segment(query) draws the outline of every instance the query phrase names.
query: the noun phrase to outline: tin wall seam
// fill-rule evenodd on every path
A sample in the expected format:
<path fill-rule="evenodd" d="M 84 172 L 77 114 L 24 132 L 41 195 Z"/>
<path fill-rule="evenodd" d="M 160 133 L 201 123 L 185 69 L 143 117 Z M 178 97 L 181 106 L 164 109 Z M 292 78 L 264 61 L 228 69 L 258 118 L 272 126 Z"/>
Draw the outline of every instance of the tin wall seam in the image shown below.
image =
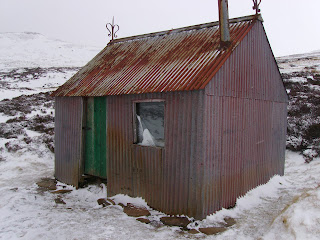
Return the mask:
<path fill-rule="evenodd" d="M 55 177 L 59 180 L 66 183 L 73 185 L 77 187 L 81 177 L 82 161 L 82 127 L 83 105 L 83 99 L 80 97 L 56 97 L 55 100 Z"/>

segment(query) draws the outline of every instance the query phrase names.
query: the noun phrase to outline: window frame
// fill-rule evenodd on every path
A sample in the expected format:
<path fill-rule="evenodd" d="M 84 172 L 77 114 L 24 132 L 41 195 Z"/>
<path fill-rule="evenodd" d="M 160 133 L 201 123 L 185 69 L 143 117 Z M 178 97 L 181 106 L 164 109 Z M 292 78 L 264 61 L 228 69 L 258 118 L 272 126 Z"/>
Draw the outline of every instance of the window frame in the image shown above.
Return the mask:
<path fill-rule="evenodd" d="M 132 102 L 133 110 L 132 118 L 133 134 L 133 144 L 135 145 L 139 145 L 138 143 L 137 130 L 137 126 L 136 109 L 137 103 L 144 103 L 151 102 L 149 103 L 156 102 L 164 102 L 164 139 L 164 143 L 165 141 L 165 117 L 166 107 L 166 103 L 165 99 L 141 99 L 137 100 L 133 100 Z M 144 147 L 150 147 L 163 148 L 165 147 L 159 146 L 146 146 L 140 145 Z"/>

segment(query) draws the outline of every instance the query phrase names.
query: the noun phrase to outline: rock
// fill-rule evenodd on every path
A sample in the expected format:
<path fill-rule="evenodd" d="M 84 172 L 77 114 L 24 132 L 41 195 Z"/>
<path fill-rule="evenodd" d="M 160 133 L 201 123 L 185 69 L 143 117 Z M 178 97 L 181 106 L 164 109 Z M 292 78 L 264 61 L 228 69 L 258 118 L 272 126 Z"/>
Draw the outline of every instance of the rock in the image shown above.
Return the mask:
<path fill-rule="evenodd" d="M 125 205 L 121 203 L 117 204 L 123 208 L 125 207 Z"/>
<path fill-rule="evenodd" d="M 55 201 L 56 204 L 67 204 L 60 198 L 56 198 Z"/>
<path fill-rule="evenodd" d="M 163 224 L 170 226 L 177 226 L 185 228 L 191 221 L 186 217 L 161 217 L 160 220 Z"/>
<path fill-rule="evenodd" d="M 151 221 L 149 219 L 143 218 L 137 218 L 136 220 L 143 223 L 149 224 Z"/>
<path fill-rule="evenodd" d="M 48 178 L 44 178 L 42 179 L 40 180 L 42 181 L 37 182 L 37 184 L 40 188 L 44 188 L 48 190 L 56 190 L 56 185 L 57 181 L 54 179 Z"/>
<path fill-rule="evenodd" d="M 224 221 L 227 222 L 223 225 L 226 227 L 230 227 L 236 224 L 236 223 L 235 219 L 230 217 L 226 217 L 225 219 L 224 217 Z"/>
<path fill-rule="evenodd" d="M 223 227 L 208 227 L 206 228 L 199 228 L 199 231 L 207 235 L 212 235 L 223 232 L 227 230 L 227 228 Z"/>
<path fill-rule="evenodd" d="M 135 206 L 132 204 L 128 203 L 127 206 L 124 207 L 124 212 L 129 216 L 136 217 L 147 216 L 151 215 L 149 211 L 145 208 L 143 207 L 139 207 Z"/>
<path fill-rule="evenodd" d="M 62 194 L 71 192 L 73 190 L 61 189 L 60 190 L 56 190 L 51 192 L 51 193 L 58 194 Z"/>
<path fill-rule="evenodd" d="M 101 198 L 97 200 L 98 204 L 101 205 L 103 206 L 101 207 L 107 207 L 105 206 L 111 205 L 108 201 L 107 203 L 107 199 L 103 198 Z"/>
<path fill-rule="evenodd" d="M 107 201 L 111 203 L 112 205 L 116 205 L 116 204 L 112 199 L 108 198 L 107 197 Z"/>
<path fill-rule="evenodd" d="M 162 228 L 163 226 L 163 225 L 160 221 L 156 220 L 152 220 L 150 223 L 150 225 L 156 229 Z"/>
<path fill-rule="evenodd" d="M 192 229 L 188 230 L 188 233 L 192 234 L 196 234 L 200 232 L 199 231 L 195 229 Z"/>

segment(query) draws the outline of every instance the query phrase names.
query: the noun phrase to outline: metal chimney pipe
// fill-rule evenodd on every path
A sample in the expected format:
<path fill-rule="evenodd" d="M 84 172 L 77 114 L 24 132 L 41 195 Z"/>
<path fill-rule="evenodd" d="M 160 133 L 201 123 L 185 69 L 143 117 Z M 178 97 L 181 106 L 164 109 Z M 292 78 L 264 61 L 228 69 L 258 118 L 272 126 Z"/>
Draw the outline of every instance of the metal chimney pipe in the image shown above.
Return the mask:
<path fill-rule="evenodd" d="M 219 21 L 220 35 L 221 45 L 223 46 L 227 46 L 230 42 L 230 38 L 229 21 L 228 4 L 228 0 L 218 0 L 219 14 Z"/>

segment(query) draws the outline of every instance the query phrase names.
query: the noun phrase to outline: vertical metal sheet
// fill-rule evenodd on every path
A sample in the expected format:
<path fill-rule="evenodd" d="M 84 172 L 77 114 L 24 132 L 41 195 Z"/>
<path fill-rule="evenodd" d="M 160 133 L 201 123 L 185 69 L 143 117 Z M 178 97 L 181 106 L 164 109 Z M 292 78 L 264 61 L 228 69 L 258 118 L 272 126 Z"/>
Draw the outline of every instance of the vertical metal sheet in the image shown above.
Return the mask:
<path fill-rule="evenodd" d="M 205 196 L 203 217 L 220 209 L 229 207 L 235 204 L 237 198 L 253 188 L 268 181 L 274 174 L 283 174 L 284 166 L 286 127 L 286 116 L 287 96 L 275 60 L 264 32 L 262 24 L 256 24 L 235 50 L 206 88 L 205 109 L 206 147 L 204 180 L 203 184 Z"/>
<path fill-rule="evenodd" d="M 55 100 L 55 177 L 59 180 L 68 184 L 78 187 L 80 179 L 82 166 L 82 127 L 83 105 L 83 99 L 80 97 L 56 97 Z"/>
<path fill-rule="evenodd" d="M 208 130 L 206 134 L 207 143 L 204 187 L 205 197 L 204 216 L 220 209 L 234 205 L 237 198 L 256 186 L 266 183 L 273 175 L 278 174 L 283 175 L 284 165 L 285 140 L 286 132 L 286 103 L 274 103 L 270 101 L 264 101 L 252 99 L 245 99 L 225 97 L 208 96 L 206 100 L 207 109 L 206 116 L 206 125 Z"/>
<path fill-rule="evenodd" d="M 186 92 L 159 93 L 135 95 L 117 96 L 108 96 L 108 143 L 109 149 L 108 160 L 108 194 L 111 196 L 120 193 L 142 197 L 154 208 L 169 214 L 185 214 L 191 216 L 198 214 L 198 208 L 201 209 L 201 188 L 203 169 L 203 140 L 202 136 L 203 132 L 203 126 L 202 115 L 203 109 L 204 91 L 190 91 Z M 133 127 L 133 105 L 135 101 L 148 99 L 160 99 L 165 100 L 165 148 L 139 146 L 134 144 Z"/>
<path fill-rule="evenodd" d="M 282 80 L 278 68 L 263 27 L 262 23 L 258 22 L 252 27 L 252 29 L 233 52 L 228 59 L 206 87 L 206 93 L 210 95 L 221 96 L 225 96 L 245 98 L 250 98 L 275 101 L 280 102 L 287 102 L 288 100 Z"/>
<path fill-rule="evenodd" d="M 164 148 L 151 147 L 141 146 L 135 144 L 133 147 L 133 156 L 134 160 L 133 164 L 134 174 L 134 181 L 135 185 L 134 187 L 137 191 L 138 196 L 144 196 L 146 200 L 147 198 L 151 204 L 160 200 L 156 199 L 160 196 L 154 193 L 156 192 L 161 192 L 161 182 L 160 175 L 161 177 L 163 172 L 162 167 L 163 162 L 162 155 L 164 152 Z"/>

